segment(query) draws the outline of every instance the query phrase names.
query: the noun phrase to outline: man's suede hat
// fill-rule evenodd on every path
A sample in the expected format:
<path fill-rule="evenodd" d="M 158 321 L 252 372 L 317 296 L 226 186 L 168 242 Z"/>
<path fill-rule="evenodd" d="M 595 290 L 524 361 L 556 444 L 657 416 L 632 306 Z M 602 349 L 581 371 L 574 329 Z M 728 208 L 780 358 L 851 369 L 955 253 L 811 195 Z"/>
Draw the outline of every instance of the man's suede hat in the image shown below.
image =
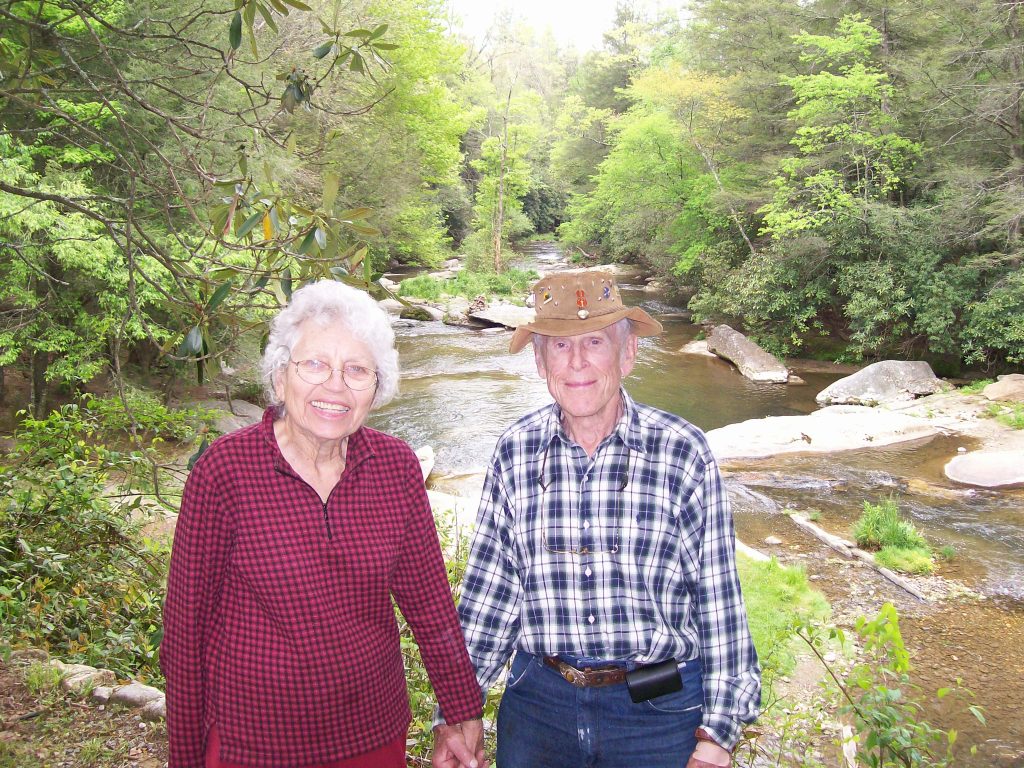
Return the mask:
<path fill-rule="evenodd" d="M 547 336 L 574 336 L 602 329 L 626 317 L 632 321 L 633 332 L 639 336 L 652 336 L 662 332 L 662 325 L 641 308 L 624 306 L 613 276 L 610 272 L 591 270 L 552 273 L 540 280 L 532 288 L 536 316 L 534 322 L 517 327 L 511 339 L 510 352 L 515 353 L 524 348 L 534 333 Z"/>

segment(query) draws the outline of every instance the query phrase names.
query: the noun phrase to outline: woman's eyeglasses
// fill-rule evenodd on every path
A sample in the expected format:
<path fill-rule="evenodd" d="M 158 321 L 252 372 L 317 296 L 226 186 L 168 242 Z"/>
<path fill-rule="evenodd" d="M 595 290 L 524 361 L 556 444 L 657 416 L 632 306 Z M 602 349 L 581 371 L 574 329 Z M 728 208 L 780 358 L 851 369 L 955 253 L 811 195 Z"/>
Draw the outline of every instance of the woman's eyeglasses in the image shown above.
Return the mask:
<path fill-rule="evenodd" d="M 317 385 L 326 383 L 336 371 L 340 372 L 343 380 L 348 388 L 359 391 L 369 389 L 377 383 L 377 371 L 357 364 L 346 364 L 340 368 L 334 368 L 321 360 L 310 359 L 298 361 L 289 361 L 295 366 L 297 375 L 304 381 L 310 384 Z"/>

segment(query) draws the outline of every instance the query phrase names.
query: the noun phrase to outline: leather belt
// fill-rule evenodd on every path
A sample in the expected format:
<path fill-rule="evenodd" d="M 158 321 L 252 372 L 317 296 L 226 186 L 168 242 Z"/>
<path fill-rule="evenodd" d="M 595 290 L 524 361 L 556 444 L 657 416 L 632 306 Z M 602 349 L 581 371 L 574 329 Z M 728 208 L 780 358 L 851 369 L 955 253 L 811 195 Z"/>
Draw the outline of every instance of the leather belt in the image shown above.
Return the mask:
<path fill-rule="evenodd" d="M 599 687 L 622 683 L 626 678 L 626 669 L 621 667 L 601 667 L 597 668 L 587 667 L 579 669 L 553 656 L 543 656 L 544 664 L 556 670 L 568 682 L 577 687 Z"/>

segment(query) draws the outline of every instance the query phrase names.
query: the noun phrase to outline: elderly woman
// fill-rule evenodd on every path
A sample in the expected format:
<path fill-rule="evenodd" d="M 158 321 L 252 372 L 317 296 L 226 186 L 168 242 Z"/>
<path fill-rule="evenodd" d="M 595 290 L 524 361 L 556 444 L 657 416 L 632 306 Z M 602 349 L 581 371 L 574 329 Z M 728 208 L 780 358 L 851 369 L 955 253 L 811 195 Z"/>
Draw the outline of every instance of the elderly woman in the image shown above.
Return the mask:
<path fill-rule="evenodd" d="M 166 677 L 170 768 L 308 768 L 403 767 L 410 712 L 392 596 L 412 628 L 428 672 L 449 723 L 460 723 L 482 762 L 481 697 L 459 628 L 418 460 L 405 442 L 363 426 L 370 410 L 389 401 L 396 392 L 399 367 L 388 317 L 366 293 L 327 279 L 301 288 L 273 322 L 262 366 L 269 402 L 262 422 L 217 439 L 195 465 L 186 483 L 172 551 L 160 662 Z"/>

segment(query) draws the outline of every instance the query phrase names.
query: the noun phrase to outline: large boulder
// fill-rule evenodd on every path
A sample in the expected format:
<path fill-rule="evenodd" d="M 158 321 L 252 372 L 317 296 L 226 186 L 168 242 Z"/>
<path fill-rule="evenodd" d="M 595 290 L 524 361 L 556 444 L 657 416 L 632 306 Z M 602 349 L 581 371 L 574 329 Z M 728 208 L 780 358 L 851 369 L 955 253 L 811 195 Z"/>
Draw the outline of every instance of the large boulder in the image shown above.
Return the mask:
<path fill-rule="evenodd" d="M 1024 486 L 1024 451 L 975 451 L 954 457 L 945 465 L 945 474 L 949 479 L 959 483 L 989 488 L 1004 488 L 1016 486 Z"/>
<path fill-rule="evenodd" d="M 726 325 L 720 325 L 715 327 L 707 337 L 707 346 L 709 351 L 734 363 L 743 375 L 752 381 L 770 383 L 787 383 L 790 374 L 784 364 L 739 332 Z"/>
<path fill-rule="evenodd" d="M 872 364 L 853 374 L 835 382 L 817 395 L 815 400 L 822 405 L 839 405 L 844 404 L 873 406 L 885 403 L 905 401 L 921 396 L 934 394 L 948 389 L 949 385 L 936 377 L 928 363 L 923 361 L 895 361 L 889 360 Z"/>
<path fill-rule="evenodd" d="M 986 386 L 982 392 L 983 396 L 989 400 L 1017 402 L 1024 402 L 1024 374 L 1009 374 L 999 376 L 995 382 Z"/>
<path fill-rule="evenodd" d="M 927 419 L 885 410 L 860 406 L 832 406 L 804 416 L 785 416 L 754 419 L 712 430 L 706 434 L 713 453 L 720 461 L 739 459 L 772 457 L 786 453 L 820 453 L 877 447 L 914 440 L 930 438 L 940 433 L 939 427 Z"/>

